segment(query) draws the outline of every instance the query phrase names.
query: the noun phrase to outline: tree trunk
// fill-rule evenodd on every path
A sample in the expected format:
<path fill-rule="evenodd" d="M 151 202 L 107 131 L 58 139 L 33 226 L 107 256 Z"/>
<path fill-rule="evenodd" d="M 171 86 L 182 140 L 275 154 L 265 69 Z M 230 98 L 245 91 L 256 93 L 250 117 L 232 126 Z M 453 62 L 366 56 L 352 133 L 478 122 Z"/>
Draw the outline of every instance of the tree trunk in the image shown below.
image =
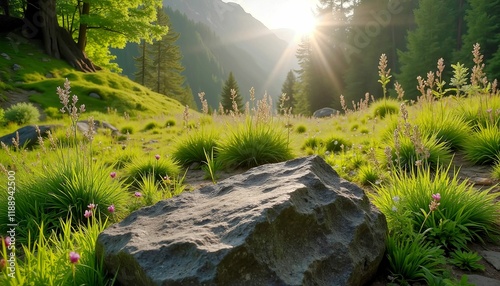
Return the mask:
<path fill-rule="evenodd" d="M 85 51 L 87 35 L 87 29 L 88 25 L 86 24 L 81 24 L 80 22 L 79 30 L 78 43 L 78 47 L 81 51 Z M 90 3 L 86 1 L 84 3 L 83 1 L 82 13 L 81 11 L 80 19 L 82 19 L 82 15 L 84 17 L 89 15 L 90 11 Z"/>
<path fill-rule="evenodd" d="M 44 47 L 46 53 L 56 58 L 65 60 L 72 66 L 80 71 L 89 72 L 94 72 L 98 69 L 78 46 L 68 32 L 63 28 L 58 25 L 56 10 L 55 0 L 28 0 L 25 14 L 23 34 L 29 38 L 38 38 L 42 39 Z"/>

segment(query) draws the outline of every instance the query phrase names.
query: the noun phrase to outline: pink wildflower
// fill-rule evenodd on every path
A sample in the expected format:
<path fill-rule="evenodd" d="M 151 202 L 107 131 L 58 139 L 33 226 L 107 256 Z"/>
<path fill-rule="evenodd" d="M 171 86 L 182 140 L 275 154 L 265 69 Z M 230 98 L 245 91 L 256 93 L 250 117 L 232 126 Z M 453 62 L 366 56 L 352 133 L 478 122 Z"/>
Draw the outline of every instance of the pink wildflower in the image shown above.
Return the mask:
<path fill-rule="evenodd" d="M 72 251 L 72 252 L 69 253 L 69 258 L 71 263 L 74 264 L 78 263 L 79 259 L 80 259 L 80 255 L 77 253 Z"/>
<path fill-rule="evenodd" d="M 135 192 L 134 195 L 136 197 L 142 197 L 142 193 L 140 192 Z"/>
<path fill-rule="evenodd" d="M 87 218 L 91 217 L 92 215 L 92 211 L 90 210 L 85 210 L 84 217 Z"/>
<path fill-rule="evenodd" d="M 113 180 L 116 176 L 116 172 L 111 172 L 110 175 L 110 176 Z"/>
<path fill-rule="evenodd" d="M 110 213 L 114 213 L 115 209 L 115 208 L 114 204 L 111 205 L 107 207 L 109 208 L 107 208 Z"/>
<path fill-rule="evenodd" d="M 160 155 L 158 154 L 156 154 L 155 157 L 156 160 L 159 160 L 160 159 Z"/>

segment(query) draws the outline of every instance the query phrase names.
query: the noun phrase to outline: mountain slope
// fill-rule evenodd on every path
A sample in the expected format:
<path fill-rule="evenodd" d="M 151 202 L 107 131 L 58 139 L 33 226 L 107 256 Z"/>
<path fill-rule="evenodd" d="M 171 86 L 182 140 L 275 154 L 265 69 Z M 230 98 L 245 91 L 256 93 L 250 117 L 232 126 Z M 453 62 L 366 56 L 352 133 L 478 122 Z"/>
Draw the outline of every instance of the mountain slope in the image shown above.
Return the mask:
<path fill-rule="evenodd" d="M 172 24 L 170 28 L 179 33 L 180 37 L 176 43 L 180 48 L 183 55 L 184 74 L 194 94 L 195 99 L 198 99 L 197 93 L 204 91 L 210 107 L 217 108 L 223 84 L 231 70 L 234 74 L 243 97 L 248 100 L 250 87 L 255 87 L 257 95 L 261 95 L 266 91 L 276 98 L 280 95 L 281 86 L 284 81 L 289 70 L 295 67 L 295 50 L 289 47 L 285 41 L 280 39 L 260 22 L 244 11 L 239 5 L 232 3 L 225 3 L 220 0 L 191 1 L 165 0 L 166 10 Z M 133 58 L 139 55 L 137 45 L 130 45 L 124 50 L 117 50 L 113 51 L 124 74 L 133 79 L 135 68 Z"/>

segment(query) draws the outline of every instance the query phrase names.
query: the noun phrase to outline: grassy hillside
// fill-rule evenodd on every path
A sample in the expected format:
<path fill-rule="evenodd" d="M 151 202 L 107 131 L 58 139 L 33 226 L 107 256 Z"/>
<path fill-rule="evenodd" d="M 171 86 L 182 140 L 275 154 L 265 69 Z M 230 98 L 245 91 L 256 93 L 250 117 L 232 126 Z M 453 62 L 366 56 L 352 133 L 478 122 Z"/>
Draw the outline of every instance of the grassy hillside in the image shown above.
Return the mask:
<path fill-rule="evenodd" d="M 5 36 L 0 36 L 0 53 L 5 53 L 10 59 L 0 56 L 0 100 L 8 102 L 7 91 L 26 90 L 36 91 L 29 99 L 34 102 L 39 103 L 43 109 L 50 107 L 60 108 L 59 98 L 55 92 L 58 86 L 62 87 L 66 78 L 70 79 L 73 94 L 79 95 L 79 102 L 86 105 L 88 111 L 105 112 L 110 108 L 122 114 L 126 112 L 131 116 L 164 114 L 168 115 L 182 113 L 183 107 L 178 102 L 160 94 L 151 91 L 125 77 L 106 71 L 100 71 L 96 73 L 84 73 L 76 71 L 65 62 L 45 55 L 38 44 L 25 41 L 17 42 L 10 40 Z M 99 94 L 101 99 L 92 98 L 87 95 L 93 92 Z M 14 70 L 14 65 L 19 65 L 21 69 Z"/>

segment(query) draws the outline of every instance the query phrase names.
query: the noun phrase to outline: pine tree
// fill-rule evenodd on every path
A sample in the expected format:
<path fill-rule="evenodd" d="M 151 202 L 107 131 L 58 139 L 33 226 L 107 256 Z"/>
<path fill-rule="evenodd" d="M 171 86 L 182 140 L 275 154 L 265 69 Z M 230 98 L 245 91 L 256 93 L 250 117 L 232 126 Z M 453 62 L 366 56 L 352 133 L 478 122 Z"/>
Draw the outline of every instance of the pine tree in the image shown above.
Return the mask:
<path fill-rule="evenodd" d="M 456 46 L 457 41 L 456 36 L 456 8 L 454 0 L 444 0 L 440 1 L 430 0 L 421 0 L 418 8 L 414 11 L 416 25 L 416 29 L 408 33 L 408 38 L 407 51 L 398 53 L 400 59 L 401 73 L 396 77 L 405 90 L 406 94 L 411 99 L 416 99 L 418 92 L 416 89 L 417 82 L 416 78 L 419 76 L 425 77 L 428 71 L 432 71 L 436 70 L 436 64 L 439 58 L 443 58 L 447 61 L 451 61 L 453 52 Z"/>
<path fill-rule="evenodd" d="M 140 56 L 134 58 L 137 70 L 134 74 L 134 81 L 142 85 L 147 87 L 151 87 L 151 80 L 153 77 L 153 64 L 150 57 L 150 45 L 143 40 L 139 45 Z"/>
<path fill-rule="evenodd" d="M 234 111 L 233 104 L 233 99 L 236 103 L 239 113 L 243 111 L 243 106 L 242 99 L 237 82 L 234 77 L 233 73 L 230 72 L 227 80 L 226 80 L 222 90 L 221 97 L 221 103 L 223 108 L 225 112 Z"/>
<path fill-rule="evenodd" d="M 161 39 L 150 44 L 143 41 L 139 46 L 140 52 L 140 56 L 135 58 L 137 70 L 135 74 L 135 81 L 149 88 L 154 91 L 165 95 L 193 108 L 197 108 L 194 100 L 191 88 L 187 85 L 185 77 L 181 74 L 184 69 L 181 63 L 182 57 L 179 47 L 175 43 L 180 36 L 171 27 L 166 34 Z M 168 16 L 163 9 L 158 9 L 158 25 L 163 26 L 170 26 L 170 21 Z"/>
<path fill-rule="evenodd" d="M 471 52 L 475 43 L 479 43 L 481 48 L 481 53 L 483 54 L 488 78 L 492 80 L 496 78 L 500 80 L 500 65 L 494 57 L 500 57 L 500 15 L 497 13 L 500 8 L 500 0 L 492 0 L 488 1 L 480 0 L 469 0 L 470 8 L 466 11 L 465 22 L 467 27 L 467 31 L 463 38 L 463 45 L 459 57 L 455 60 L 465 64 L 468 67 L 472 67 L 474 63 L 472 62 L 473 57 Z"/>
<path fill-rule="evenodd" d="M 290 107 L 293 107 L 296 100 L 295 99 L 296 90 L 297 84 L 296 78 L 294 73 L 293 70 L 290 70 L 287 75 L 286 79 L 282 86 L 281 93 L 286 95 L 287 100 L 285 101 L 283 106 L 281 107 L 287 111 L 288 111 Z"/>
<path fill-rule="evenodd" d="M 155 73 L 150 86 L 154 91 L 168 96 L 179 101 L 184 105 L 194 106 L 194 99 L 192 94 L 186 94 L 187 90 L 185 86 L 186 84 L 186 78 L 181 74 L 184 69 L 181 63 L 182 57 L 179 47 L 174 43 L 179 39 L 180 35 L 170 28 L 167 34 L 163 36 L 161 40 L 154 42 L 151 49 L 151 57 Z M 170 19 L 163 9 L 158 9 L 158 24 L 162 26 L 171 26 Z"/>
<path fill-rule="evenodd" d="M 293 113 L 296 114 L 310 115 L 312 113 L 310 109 L 310 102 L 309 95 L 312 93 L 311 88 L 312 75 L 311 56 L 311 42 L 309 37 L 304 37 L 301 41 L 297 50 L 296 56 L 300 67 L 297 71 L 298 75 L 295 100 L 293 107 Z"/>

